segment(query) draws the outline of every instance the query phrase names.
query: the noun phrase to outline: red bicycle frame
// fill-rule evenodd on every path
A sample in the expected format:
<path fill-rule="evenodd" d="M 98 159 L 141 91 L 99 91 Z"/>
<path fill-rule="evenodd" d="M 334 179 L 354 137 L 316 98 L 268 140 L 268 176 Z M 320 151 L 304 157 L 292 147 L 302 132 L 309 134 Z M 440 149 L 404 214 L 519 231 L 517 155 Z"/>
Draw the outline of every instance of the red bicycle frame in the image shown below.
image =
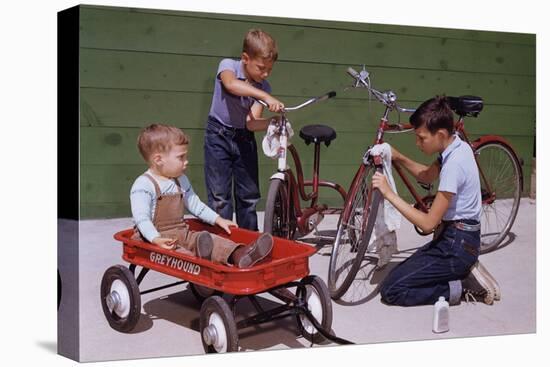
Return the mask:
<path fill-rule="evenodd" d="M 313 214 L 318 213 L 330 214 L 337 213 L 340 209 L 330 209 L 324 204 L 317 204 L 319 193 L 319 187 L 327 187 L 336 190 L 345 202 L 347 193 L 343 187 L 336 183 L 322 180 L 319 177 L 320 167 L 320 143 L 315 143 L 314 152 L 313 180 L 304 180 L 302 165 L 297 150 L 292 144 L 287 147 L 292 156 L 296 170 L 297 180 L 292 170 L 288 169 L 283 172 L 285 176 L 285 181 L 288 195 L 286 202 L 288 208 L 293 208 L 295 217 L 297 221 L 297 226 L 300 232 L 305 233 L 309 232 L 308 227 L 308 220 Z M 300 198 L 305 201 L 311 201 L 310 205 L 302 210 Z M 312 186 L 312 190 L 308 195 L 305 191 L 305 186 Z M 287 223 L 290 223 L 291 217 L 286 217 Z M 290 216 L 290 210 L 286 215 Z"/>

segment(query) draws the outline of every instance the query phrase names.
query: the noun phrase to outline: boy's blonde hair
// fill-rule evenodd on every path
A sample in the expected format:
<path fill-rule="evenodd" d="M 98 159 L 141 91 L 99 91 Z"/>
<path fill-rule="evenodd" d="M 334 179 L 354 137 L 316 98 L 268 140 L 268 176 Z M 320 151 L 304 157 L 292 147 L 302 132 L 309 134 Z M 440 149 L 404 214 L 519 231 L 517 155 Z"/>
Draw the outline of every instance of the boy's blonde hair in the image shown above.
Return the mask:
<path fill-rule="evenodd" d="M 276 41 L 266 32 L 260 29 L 250 29 L 246 34 L 243 43 L 243 52 L 245 52 L 252 58 L 261 57 L 259 58 L 267 59 L 272 61 L 276 61 L 278 57 L 278 50 Z"/>
<path fill-rule="evenodd" d="M 149 162 L 151 156 L 155 153 L 164 153 L 170 150 L 173 146 L 180 145 L 185 145 L 189 143 L 189 137 L 180 129 L 173 126 L 161 124 L 151 124 L 143 129 L 138 136 L 137 143 L 138 148 L 145 161 Z"/>

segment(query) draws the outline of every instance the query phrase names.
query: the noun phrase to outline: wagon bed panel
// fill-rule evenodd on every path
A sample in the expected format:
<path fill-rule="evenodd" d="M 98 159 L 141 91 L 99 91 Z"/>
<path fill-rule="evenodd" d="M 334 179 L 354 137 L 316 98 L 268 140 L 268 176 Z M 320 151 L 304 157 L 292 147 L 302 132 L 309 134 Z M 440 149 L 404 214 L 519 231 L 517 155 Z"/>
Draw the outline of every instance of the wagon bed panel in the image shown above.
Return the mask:
<path fill-rule="evenodd" d="M 270 258 L 251 268 L 243 269 L 214 263 L 207 260 L 164 249 L 149 243 L 131 239 L 134 230 L 130 229 L 115 234 L 115 238 L 123 243 L 123 259 L 129 263 L 144 267 L 200 285 L 234 295 L 246 295 L 259 293 L 276 286 L 281 285 L 309 275 L 308 257 L 315 253 L 315 248 L 298 242 L 274 237 L 274 246 Z M 192 230 L 199 231 L 204 230 L 230 239 L 238 243 L 250 243 L 259 237 L 260 233 L 238 228 L 232 228 L 232 234 L 228 235 L 220 229 L 201 222 L 195 219 L 186 220 Z"/>

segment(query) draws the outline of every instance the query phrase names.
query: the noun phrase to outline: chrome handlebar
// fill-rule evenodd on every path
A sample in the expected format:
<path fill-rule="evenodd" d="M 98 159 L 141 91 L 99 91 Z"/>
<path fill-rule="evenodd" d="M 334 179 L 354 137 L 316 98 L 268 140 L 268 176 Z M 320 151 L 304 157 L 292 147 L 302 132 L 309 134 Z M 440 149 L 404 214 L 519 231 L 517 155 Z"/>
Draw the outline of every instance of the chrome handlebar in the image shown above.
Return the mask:
<path fill-rule="evenodd" d="M 330 92 L 318 97 L 311 98 L 308 100 L 299 105 L 291 107 L 286 107 L 281 110 L 281 113 L 285 113 L 291 111 L 295 111 L 312 104 L 323 101 L 327 99 L 332 98 L 336 96 L 336 92 L 334 91 L 330 91 Z M 265 107 L 268 107 L 267 103 L 266 103 L 262 100 L 255 99 L 257 101 Z"/>
<path fill-rule="evenodd" d="M 390 90 L 382 92 L 378 90 L 371 86 L 370 76 L 369 72 L 365 69 L 365 65 L 361 71 L 362 72 L 358 72 L 351 67 L 348 66 L 347 73 L 355 79 L 355 84 L 352 86 L 355 88 L 366 88 L 369 92 L 369 94 L 374 96 L 377 100 L 383 104 L 391 110 L 396 110 L 400 112 L 407 113 L 414 113 L 417 109 L 406 108 L 402 107 L 397 104 L 397 96 L 394 92 Z"/>

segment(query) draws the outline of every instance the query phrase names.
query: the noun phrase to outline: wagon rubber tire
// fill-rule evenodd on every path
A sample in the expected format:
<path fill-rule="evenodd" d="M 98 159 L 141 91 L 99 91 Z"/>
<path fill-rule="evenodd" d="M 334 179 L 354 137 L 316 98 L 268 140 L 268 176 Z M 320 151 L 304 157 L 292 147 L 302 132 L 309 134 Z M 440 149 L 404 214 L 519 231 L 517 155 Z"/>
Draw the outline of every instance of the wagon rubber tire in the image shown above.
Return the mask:
<path fill-rule="evenodd" d="M 331 299 L 329 291 L 326 285 L 320 277 L 316 276 L 307 276 L 300 281 L 305 287 L 306 296 L 304 294 L 304 288 L 297 287 L 296 295 L 301 301 L 306 297 L 307 307 L 324 330 L 330 333 L 332 325 L 333 313 Z M 300 333 L 307 340 L 313 343 L 320 343 L 327 339 L 319 332 L 315 328 L 310 322 L 305 315 L 297 314 L 296 319 Z"/>
<path fill-rule="evenodd" d="M 138 284 L 133 274 L 127 267 L 120 265 L 116 265 L 107 269 L 103 276 L 100 289 L 102 309 L 107 320 L 112 328 L 120 332 L 127 333 L 134 329 L 141 315 L 141 298 Z M 107 300 L 110 295 L 110 299 L 117 299 L 118 303 L 113 306 L 113 304 L 109 305 Z"/>
<path fill-rule="evenodd" d="M 216 295 L 221 296 L 223 293 L 217 290 L 202 286 L 194 284 L 195 283 L 189 283 L 189 289 L 190 287 L 192 293 L 197 300 L 198 302 L 202 304 L 205 300 L 211 296 Z"/>
<path fill-rule="evenodd" d="M 221 296 L 211 296 L 205 300 L 201 307 L 200 314 L 200 331 L 203 347 L 206 353 L 217 353 L 234 352 L 238 351 L 238 332 L 234 316 L 230 308 Z M 209 342 L 205 339 L 207 334 L 211 335 L 215 335 L 215 338 Z"/>

